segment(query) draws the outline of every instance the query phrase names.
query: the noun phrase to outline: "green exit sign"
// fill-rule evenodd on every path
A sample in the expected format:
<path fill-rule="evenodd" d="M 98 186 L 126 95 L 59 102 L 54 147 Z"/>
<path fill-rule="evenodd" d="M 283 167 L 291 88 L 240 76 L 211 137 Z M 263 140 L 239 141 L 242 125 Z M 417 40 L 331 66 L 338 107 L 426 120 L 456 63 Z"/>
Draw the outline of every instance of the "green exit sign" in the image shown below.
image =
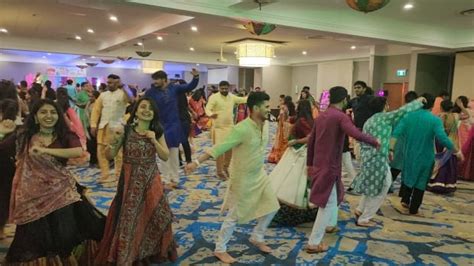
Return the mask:
<path fill-rule="evenodd" d="M 396 76 L 399 77 L 405 77 L 407 74 L 407 69 L 398 69 L 396 73 Z"/>

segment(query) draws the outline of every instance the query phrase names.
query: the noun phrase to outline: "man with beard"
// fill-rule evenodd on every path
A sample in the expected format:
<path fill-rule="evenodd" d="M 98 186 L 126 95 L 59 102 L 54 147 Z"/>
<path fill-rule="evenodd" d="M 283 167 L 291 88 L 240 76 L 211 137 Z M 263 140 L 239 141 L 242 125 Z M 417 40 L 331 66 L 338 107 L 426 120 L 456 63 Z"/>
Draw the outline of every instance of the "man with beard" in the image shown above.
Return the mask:
<path fill-rule="evenodd" d="M 243 97 L 239 97 L 229 93 L 229 81 L 221 81 L 219 84 L 219 92 L 210 96 L 206 109 L 206 114 L 213 120 L 212 124 L 211 135 L 213 145 L 220 144 L 227 137 L 234 125 L 234 114 L 233 110 L 236 105 L 246 103 L 247 98 Z M 217 177 L 224 180 L 228 178 L 228 170 L 231 158 L 232 158 L 232 150 L 230 150 L 216 159 L 216 171 Z"/>
<path fill-rule="evenodd" d="M 230 264 L 237 261 L 227 251 L 227 246 L 238 223 L 246 223 L 257 218 L 257 224 L 254 229 L 249 241 L 264 253 L 271 253 L 272 249 L 264 243 L 265 232 L 279 208 L 278 200 L 264 168 L 265 149 L 269 138 L 267 116 L 269 112 L 269 103 L 270 97 L 265 92 L 254 92 L 249 95 L 247 103 L 251 115 L 231 129 L 228 136 L 192 163 L 187 165 L 185 169 L 188 173 L 192 172 L 202 163 L 211 157 L 216 158 L 233 148 L 235 155 L 231 163 L 230 178 L 222 209 L 229 209 L 218 235 L 214 255 L 224 263 Z"/>

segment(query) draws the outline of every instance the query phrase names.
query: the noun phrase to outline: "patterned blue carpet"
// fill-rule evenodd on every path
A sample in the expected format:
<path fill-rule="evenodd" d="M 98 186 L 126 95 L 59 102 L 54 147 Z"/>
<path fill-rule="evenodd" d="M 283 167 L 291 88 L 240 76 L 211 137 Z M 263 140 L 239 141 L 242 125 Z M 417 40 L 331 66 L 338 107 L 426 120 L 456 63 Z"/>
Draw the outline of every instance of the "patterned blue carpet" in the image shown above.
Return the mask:
<path fill-rule="evenodd" d="M 229 245 L 229 253 L 238 258 L 238 264 L 315 265 L 401 265 L 474 265 L 474 183 L 459 182 L 456 193 L 450 196 L 441 196 L 427 192 L 421 210 L 424 217 L 412 217 L 401 214 L 399 200 L 396 196 L 388 196 L 375 220 L 378 224 L 377 228 L 367 229 L 355 226 L 351 211 L 358 202 L 359 196 L 347 195 L 340 209 L 338 225 L 342 231 L 332 235 L 326 235 L 325 242 L 331 246 L 327 253 L 314 255 L 307 254 L 303 250 L 312 227 L 311 223 L 292 228 L 288 227 L 272 228 L 268 231 L 267 243 L 275 250 L 271 255 L 264 255 L 251 245 L 248 240 L 253 224 L 238 227 Z M 196 174 L 181 177 L 180 184 L 181 188 L 170 192 L 168 198 L 176 218 L 174 225 L 175 237 L 179 244 L 179 261 L 174 265 L 205 264 L 218 264 L 212 253 L 222 218 L 219 211 L 227 183 L 219 180 L 215 177 L 215 162 L 209 161 L 202 165 Z M 71 167 L 81 184 L 89 187 L 88 196 L 105 214 L 116 191 L 113 183 L 108 188 L 97 184 L 98 169 L 89 168 Z M 195 139 L 196 154 L 200 154 L 204 148 L 210 147 L 209 134 L 205 133 Z M 11 237 L 0 242 L 0 263 L 11 241 Z M 7 230 L 9 235 L 13 235 L 14 227 L 10 226 Z M 268 163 L 267 171 L 271 171 L 274 166 Z M 274 124 L 270 133 L 275 134 Z"/>

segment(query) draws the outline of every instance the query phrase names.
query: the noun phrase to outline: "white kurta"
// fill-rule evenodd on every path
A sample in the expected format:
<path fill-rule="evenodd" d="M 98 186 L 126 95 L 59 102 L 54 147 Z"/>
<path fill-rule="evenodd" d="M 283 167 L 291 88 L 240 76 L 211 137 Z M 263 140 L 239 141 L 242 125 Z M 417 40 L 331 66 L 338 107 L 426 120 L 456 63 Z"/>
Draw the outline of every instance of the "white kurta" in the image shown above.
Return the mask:
<path fill-rule="evenodd" d="M 222 143 L 214 146 L 208 153 L 215 159 L 232 148 L 233 156 L 230 167 L 230 178 L 222 209 L 223 210 L 233 207 L 237 208 L 238 223 L 245 223 L 251 220 L 261 217 L 270 213 L 278 211 L 279 207 L 278 199 L 271 185 L 270 180 L 264 168 L 265 149 L 268 143 L 268 122 L 265 122 L 262 131 L 252 119 L 248 118 L 233 127 L 228 137 L 224 139 Z"/>

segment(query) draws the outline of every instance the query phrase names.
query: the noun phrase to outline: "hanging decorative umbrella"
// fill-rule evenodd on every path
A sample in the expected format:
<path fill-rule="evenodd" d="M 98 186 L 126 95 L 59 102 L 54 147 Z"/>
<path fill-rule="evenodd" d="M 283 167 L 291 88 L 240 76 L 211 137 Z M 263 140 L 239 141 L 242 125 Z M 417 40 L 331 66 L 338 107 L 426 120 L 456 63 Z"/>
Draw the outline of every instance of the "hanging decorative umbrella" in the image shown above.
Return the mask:
<path fill-rule="evenodd" d="M 85 63 L 90 67 L 94 67 L 98 65 L 98 63 L 89 62 Z"/>
<path fill-rule="evenodd" d="M 276 27 L 274 24 L 264 23 L 257 22 L 253 21 L 247 22 L 249 23 L 244 24 L 244 26 L 251 34 L 256 35 L 265 35 L 273 31 Z"/>
<path fill-rule="evenodd" d="M 113 59 L 101 59 L 101 63 L 102 62 L 106 64 L 111 64 L 115 62 L 115 60 Z"/>
<path fill-rule="evenodd" d="M 346 3 L 353 9 L 362 12 L 366 13 L 375 11 L 382 8 L 390 2 L 390 0 L 346 0 Z"/>
<path fill-rule="evenodd" d="M 75 66 L 81 69 L 84 69 L 88 67 L 88 65 L 77 65 Z"/>
<path fill-rule="evenodd" d="M 136 54 L 140 56 L 141 57 L 147 57 L 151 55 L 153 53 L 150 51 L 145 51 L 144 38 L 142 41 L 142 51 L 136 51 Z"/>
<path fill-rule="evenodd" d="M 132 59 L 132 57 L 123 57 L 119 56 L 116 58 L 122 61 L 127 61 Z"/>

